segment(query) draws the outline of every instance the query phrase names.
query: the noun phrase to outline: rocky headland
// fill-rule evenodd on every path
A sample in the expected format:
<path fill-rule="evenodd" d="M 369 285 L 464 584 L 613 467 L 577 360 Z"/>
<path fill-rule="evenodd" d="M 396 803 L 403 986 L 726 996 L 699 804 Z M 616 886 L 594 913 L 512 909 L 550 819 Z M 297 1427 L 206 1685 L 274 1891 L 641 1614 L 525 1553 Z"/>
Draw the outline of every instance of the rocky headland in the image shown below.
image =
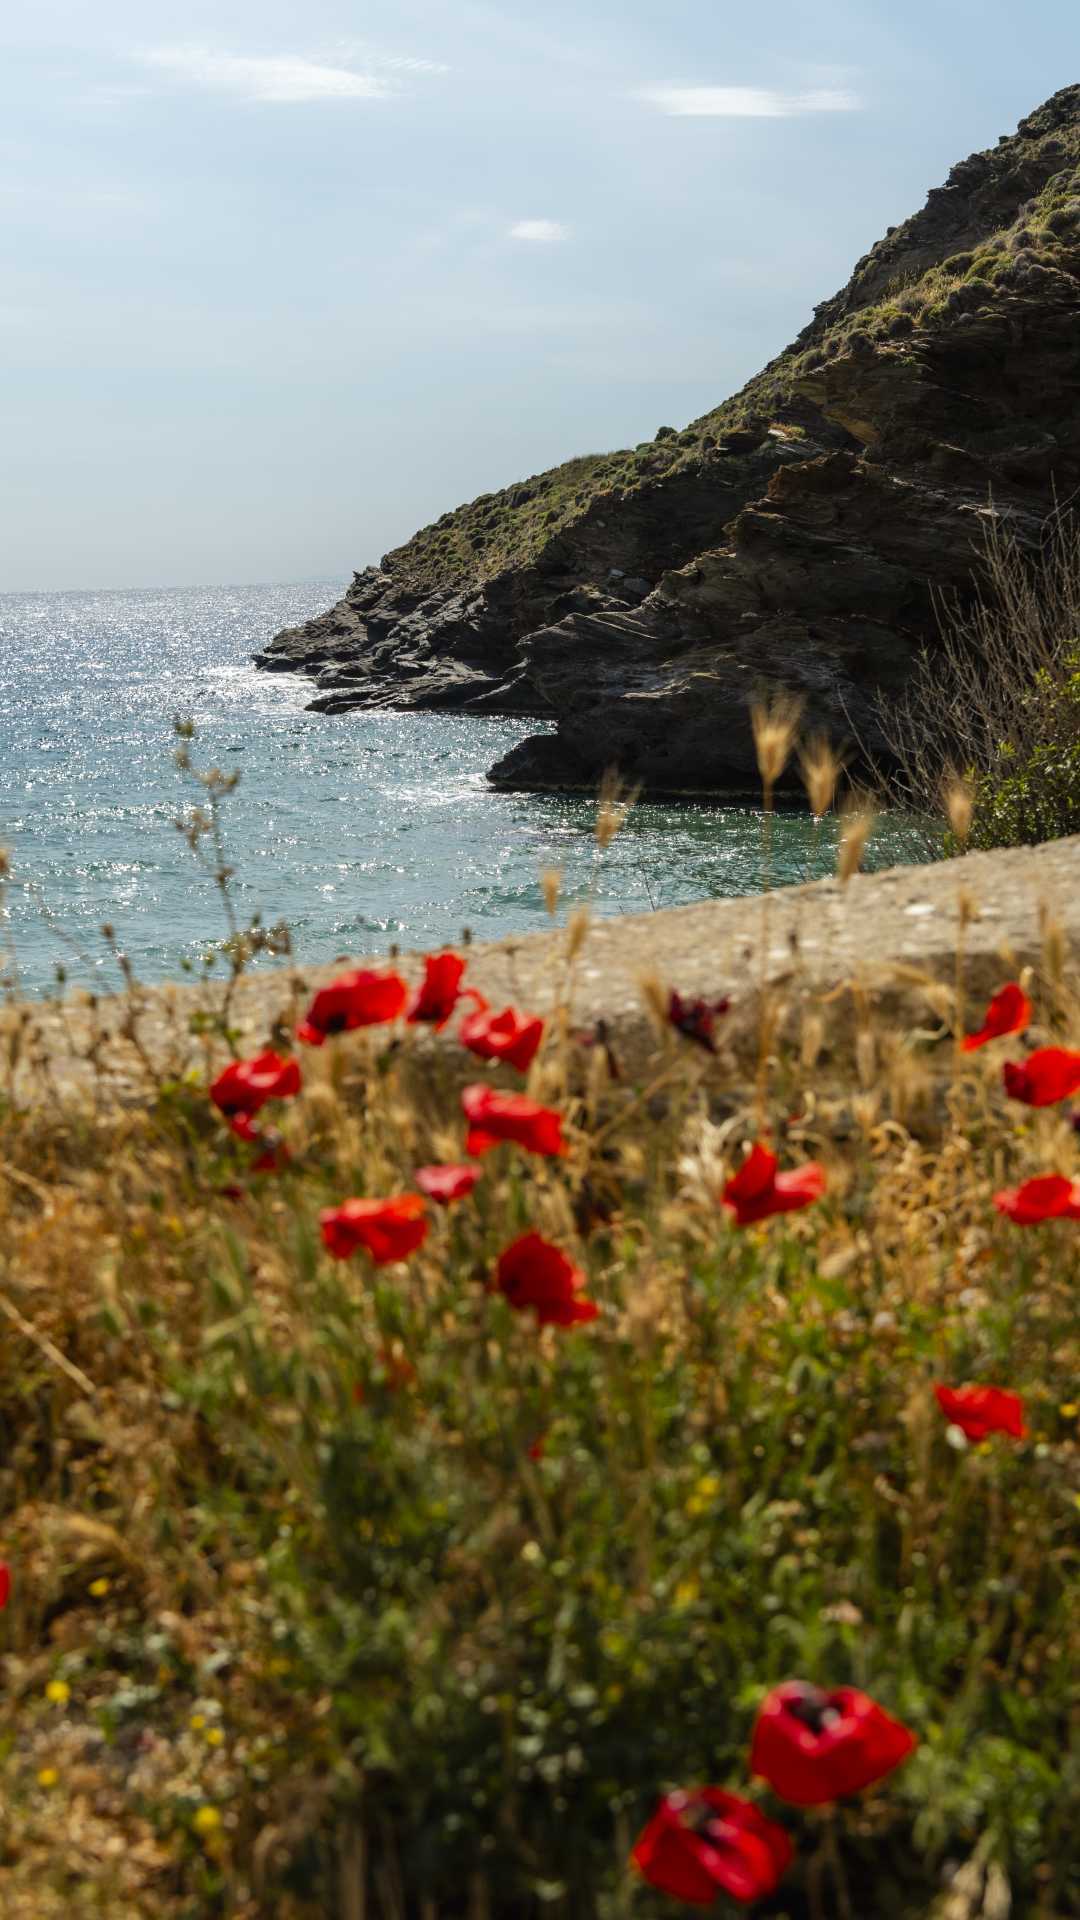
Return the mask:
<path fill-rule="evenodd" d="M 524 740 L 490 771 L 502 788 L 592 788 L 609 765 L 655 794 L 738 794 L 757 789 L 749 709 L 762 689 L 783 687 L 803 698 L 806 727 L 881 753 L 876 700 L 901 688 L 917 651 L 937 641 L 937 596 L 972 593 L 989 516 L 998 516 L 1022 546 L 1034 550 L 1048 513 L 1080 486 L 1080 85 L 1063 89 L 993 148 L 960 161 L 918 214 L 880 239 L 792 345 L 732 399 L 681 432 L 666 427 L 637 449 L 583 458 L 452 511 L 356 577 L 337 607 L 268 643 L 259 666 L 312 675 L 317 711 L 386 707 L 528 715 L 556 722 L 556 730 Z"/>

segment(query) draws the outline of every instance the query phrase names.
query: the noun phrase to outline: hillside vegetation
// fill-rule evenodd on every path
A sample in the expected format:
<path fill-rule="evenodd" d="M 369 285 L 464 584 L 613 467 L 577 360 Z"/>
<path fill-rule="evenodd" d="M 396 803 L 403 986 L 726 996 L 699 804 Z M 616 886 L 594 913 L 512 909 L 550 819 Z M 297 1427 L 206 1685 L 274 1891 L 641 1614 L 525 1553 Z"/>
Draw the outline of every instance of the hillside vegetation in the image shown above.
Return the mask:
<path fill-rule="evenodd" d="M 656 488 L 677 473 L 698 470 L 725 437 L 751 426 L 797 436 L 815 416 L 808 402 L 821 399 L 821 383 L 813 378 L 829 361 L 866 343 L 917 358 L 924 343 L 939 347 L 962 315 L 993 307 L 1012 289 L 1052 291 L 1053 276 L 1063 275 L 1073 288 L 1080 273 L 1080 123 L 1057 108 L 1079 90 L 1069 89 L 1025 122 L 1003 156 L 991 149 L 954 167 L 947 187 L 931 193 L 925 210 L 899 226 L 858 262 L 848 286 L 821 306 L 796 341 L 733 396 L 680 431 L 663 427 L 654 439 L 616 452 L 583 456 L 449 511 L 383 559 L 386 571 L 421 590 L 478 582 L 509 568 L 530 565 L 548 544 L 595 510 L 617 514 L 635 494 Z"/>
<path fill-rule="evenodd" d="M 430 956 L 419 991 L 388 965 L 359 970 L 296 1005 L 267 990 L 265 1047 L 236 1060 L 228 991 L 171 1007 L 203 1046 L 205 1066 L 179 1076 L 145 1043 L 135 987 L 120 1016 L 145 1080 L 123 1106 L 108 1097 L 107 1028 L 84 1049 L 91 1097 L 66 1089 L 17 1004 L 5 1010 L 0 1108 L 0 1649 L 7 1715 L 0 1755 L 0 1903 L 6 1920 L 630 1920 L 730 1896 L 778 1920 L 1063 1920 L 1080 1913 L 1076 1699 L 1080 1514 L 1078 1348 L 1080 1010 L 1074 960 L 1048 911 L 1035 965 L 972 1004 L 963 948 L 975 903 L 961 894 L 952 987 L 903 969 L 919 1011 L 900 1021 L 853 980 L 783 1025 L 791 984 L 761 994 L 756 1065 L 742 1069 L 725 1036 L 737 1008 L 680 994 L 678 978 L 642 977 L 655 1028 L 651 1057 L 628 1069 L 615 1020 L 580 1033 L 571 1012 L 588 916 L 573 915 L 543 1008 L 488 1008 L 472 991 L 468 954 Z M 758 731 L 770 791 L 791 735 L 769 715 Z M 598 858 L 623 821 L 625 802 L 609 792 L 597 816 Z M 222 952 L 238 974 L 262 936 L 234 929 Z M 841 870 L 858 864 L 866 823 L 848 822 Z M 769 902 L 746 976 L 766 972 Z M 232 782 L 204 775 L 211 816 Z M 34 1098 L 13 1097 L 28 1048 Z"/>

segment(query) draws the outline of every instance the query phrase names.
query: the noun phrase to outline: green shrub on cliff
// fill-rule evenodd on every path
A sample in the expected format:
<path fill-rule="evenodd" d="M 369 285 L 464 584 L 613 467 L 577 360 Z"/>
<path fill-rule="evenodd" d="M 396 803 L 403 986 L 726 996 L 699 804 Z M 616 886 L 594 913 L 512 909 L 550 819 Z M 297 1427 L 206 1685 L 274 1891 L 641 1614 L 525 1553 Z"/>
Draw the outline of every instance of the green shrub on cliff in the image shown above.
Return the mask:
<path fill-rule="evenodd" d="M 1035 740 L 1026 750 L 1009 740 L 1002 741 L 996 765 L 976 774 L 971 782 L 974 804 L 970 845 L 983 848 L 1035 843 L 1080 832 L 1080 652 L 1079 648 L 1067 658 L 1065 676 L 1058 684 L 1045 669 L 1033 694 L 1022 696 L 1021 706 L 1035 707 Z"/>
<path fill-rule="evenodd" d="M 940 646 L 923 651 L 900 701 L 878 703 L 881 726 L 895 765 L 886 782 L 897 804 L 940 818 L 943 794 L 961 769 L 971 800 L 971 823 L 964 845 L 982 849 L 1036 843 L 1080 831 L 1080 525 L 1072 514 L 1058 513 L 1048 522 L 1041 549 L 1033 556 L 994 518 L 989 519 L 980 590 L 971 606 L 944 605 Z M 943 835 L 945 851 L 958 850 L 948 834 Z"/>

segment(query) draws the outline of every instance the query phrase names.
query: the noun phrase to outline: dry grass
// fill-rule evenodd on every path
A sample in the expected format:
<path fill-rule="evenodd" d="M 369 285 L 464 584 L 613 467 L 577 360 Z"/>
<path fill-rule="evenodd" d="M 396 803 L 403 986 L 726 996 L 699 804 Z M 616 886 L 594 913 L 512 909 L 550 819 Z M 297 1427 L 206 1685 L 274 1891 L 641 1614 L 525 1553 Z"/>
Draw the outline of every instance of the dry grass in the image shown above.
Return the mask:
<path fill-rule="evenodd" d="M 1080 1912 L 1070 1717 L 1076 1706 L 1078 1224 L 1019 1229 L 994 1214 L 994 1189 L 1078 1158 L 1066 1111 L 1021 1109 L 1001 1093 L 1000 1060 L 1034 1042 L 1080 1043 L 1076 985 L 1050 932 L 1029 1035 L 965 1057 L 951 1043 L 963 992 L 935 992 L 920 1029 L 890 1027 L 856 991 L 846 1001 L 850 1066 L 821 1067 L 826 1008 L 811 1008 L 782 1052 L 766 1005 L 757 1085 L 662 1021 L 654 1060 L 633 1085 L 610 1078 L 607 1052 L 553 1018 L 527 1090 L 567 1116 L 570 1154 L 552 1162 L 506 1146 L 487 1156 L 474 1197 L 433 1216 L 428 1243 L 401 1266 L 333 1263 L 318 1245 L 320 1206 L 409 1190 L 418 1165 L 463 1157 L 457 1063 L 408 1027 L 343 1035 L 303 1059 L 304 1091 L 280 1110 L 291 1166 L 257 1176 L 194 1080 L 159 1082 L 127 1110 L 58 1099 L 0 1110 L 0 1500 L 14 1595 L 0 1622 L 6 1701 L 0 1872 L 5 1920 L 87 1915 L 369 1920 L 611 1920 L 672 1910 L 626 1876 L 627 1846 L 660 1788 L 709 1778 L 745 1790 L 746 1731 L 763 1688 L 788 1674 L 865 1686 L 920 1734 L 916 1758 L 833 1821 L 784 1810 L 799 1859 L 767 1913 L 803 1920 L 869 1915 L 1062 1916 Z M 588 1327 L 542 1330 L 488 1289 L 498 1251 L 531 1226 L 573 1255 L 603 1313 Z M 737 1231 L 718 1194 L 761 1125 L 783 1161 L 823 1160 L 829 1190 L 814 1208 Z M 1011 1385 L 1025 1396 L 1030 1438 L 956 1447 L 932 1397 L 935 1381 Z M 569 927 L 567 979 L 587 928 Z M 475 1077 L 524 1084 L 477 1062 Z"/>

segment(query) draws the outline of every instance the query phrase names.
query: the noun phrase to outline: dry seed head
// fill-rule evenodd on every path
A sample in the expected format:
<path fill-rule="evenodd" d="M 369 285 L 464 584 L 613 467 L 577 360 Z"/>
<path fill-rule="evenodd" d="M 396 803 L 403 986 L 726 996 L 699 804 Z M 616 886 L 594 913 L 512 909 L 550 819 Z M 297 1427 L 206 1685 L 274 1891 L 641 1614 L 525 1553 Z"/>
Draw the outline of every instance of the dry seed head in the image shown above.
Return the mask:
<path fill-rule="evenodd" d="M 599 1045 L 589 1048 L 588 1083 L 587 1091 L 589 1102 L 594 1111 L 610 1079 L 607 1054 L 604 1047 Z"/>
<path fill-rule="evenodd" d="M 669 993 L 657 974 L 651 971 L 639 977 L 639 985 L 642 997 L 651 1015 L 662 1031 L 668 1027 Z"/>
<path fill-rule="evenodd" d="M 1043 960 L 1044 970 L 1049 979 L 1055 982 L 1061 982 L 1066 966 L 1067 946 L 1062 926 L 1060 922 L 1047 916 L 1043 924 Z"/>
<path fill-rule="evenodd" d="M 751 711 L 752 730 L 759 773 L 767 791 L 771 791 L 782 773 L 790 755 L 802 709 L 802 702 L 790 694 L 781 694 L 769 700 L 756 702 Z"/>
<path fill-rule="evenodd" d="M 562 885 L 562 871 L 557 868 L 547 868 L 541 872 L 541 885 L 546 909 L 549 915 L 554 917 L 556 913 Z"/>
<path fill-rule="evenodd" d="M 580 906 L 571 915 L 567 924 L 567 957 L 570 962 L 577 956 L 588 934 L 591 919 L 588 907 Z"/>
<path fill-rule="evenodd" d="M 825 1033 L 825 1023 L 821 1014 L 814 1012 L 806 1014 L 802 1021 L 800 1033 L 800 1054 L 801 1064 L 808 1069 L 813 1069 L 817 1063 L 824 1043 Z"/>
<path fill-rule="evenodd" d="M 640 788 L 624 788 L 617 770 L 610 768 L 602 776 L 598 800 L 598 808 L 594 831 L 597 844 L 602 852 L 606 849 L 619 831 L 637 800 Z"/>
<path fill-rule="evenodd" d="M 970 835 L 974 809 L 974 796 L 971 783 L 958 775 L 950 775 L 945 782 L 943 796 L 945 811 L 954 837 L 961 846 L 965 846 Z"/>
<path fill-rule="evenodd" d="M 813 815 L 819 819 L 832 807 L 842 763 L 826 737 L 820 733 L 799 744 L 800 769 Z"/>
<path fill-rule="evenodd" d="M 837 863 L 837 873 L 842 885 L 846 885 L 861 865 L 866 846 L 875 826 L 877 815 L 869 801 L 864 797 L 857 800 L 845 810 Z"/>
<path fill-rule="evenodd" d="M 878 1056 L 875 1036 L 871 1029 L 864 1027 L 858 1033 L 855 1045 L 856 1066 L 860 1082 L 864 1089 L 873 1086 L 877 1073 Z"/>
<path fill-rule="evenodd" d="M 958 914 L 961 927 L 965 927 L 978 918 L 978 906 L 975 897 L 966 889 L 960 889 L 957 902 Z"/>

